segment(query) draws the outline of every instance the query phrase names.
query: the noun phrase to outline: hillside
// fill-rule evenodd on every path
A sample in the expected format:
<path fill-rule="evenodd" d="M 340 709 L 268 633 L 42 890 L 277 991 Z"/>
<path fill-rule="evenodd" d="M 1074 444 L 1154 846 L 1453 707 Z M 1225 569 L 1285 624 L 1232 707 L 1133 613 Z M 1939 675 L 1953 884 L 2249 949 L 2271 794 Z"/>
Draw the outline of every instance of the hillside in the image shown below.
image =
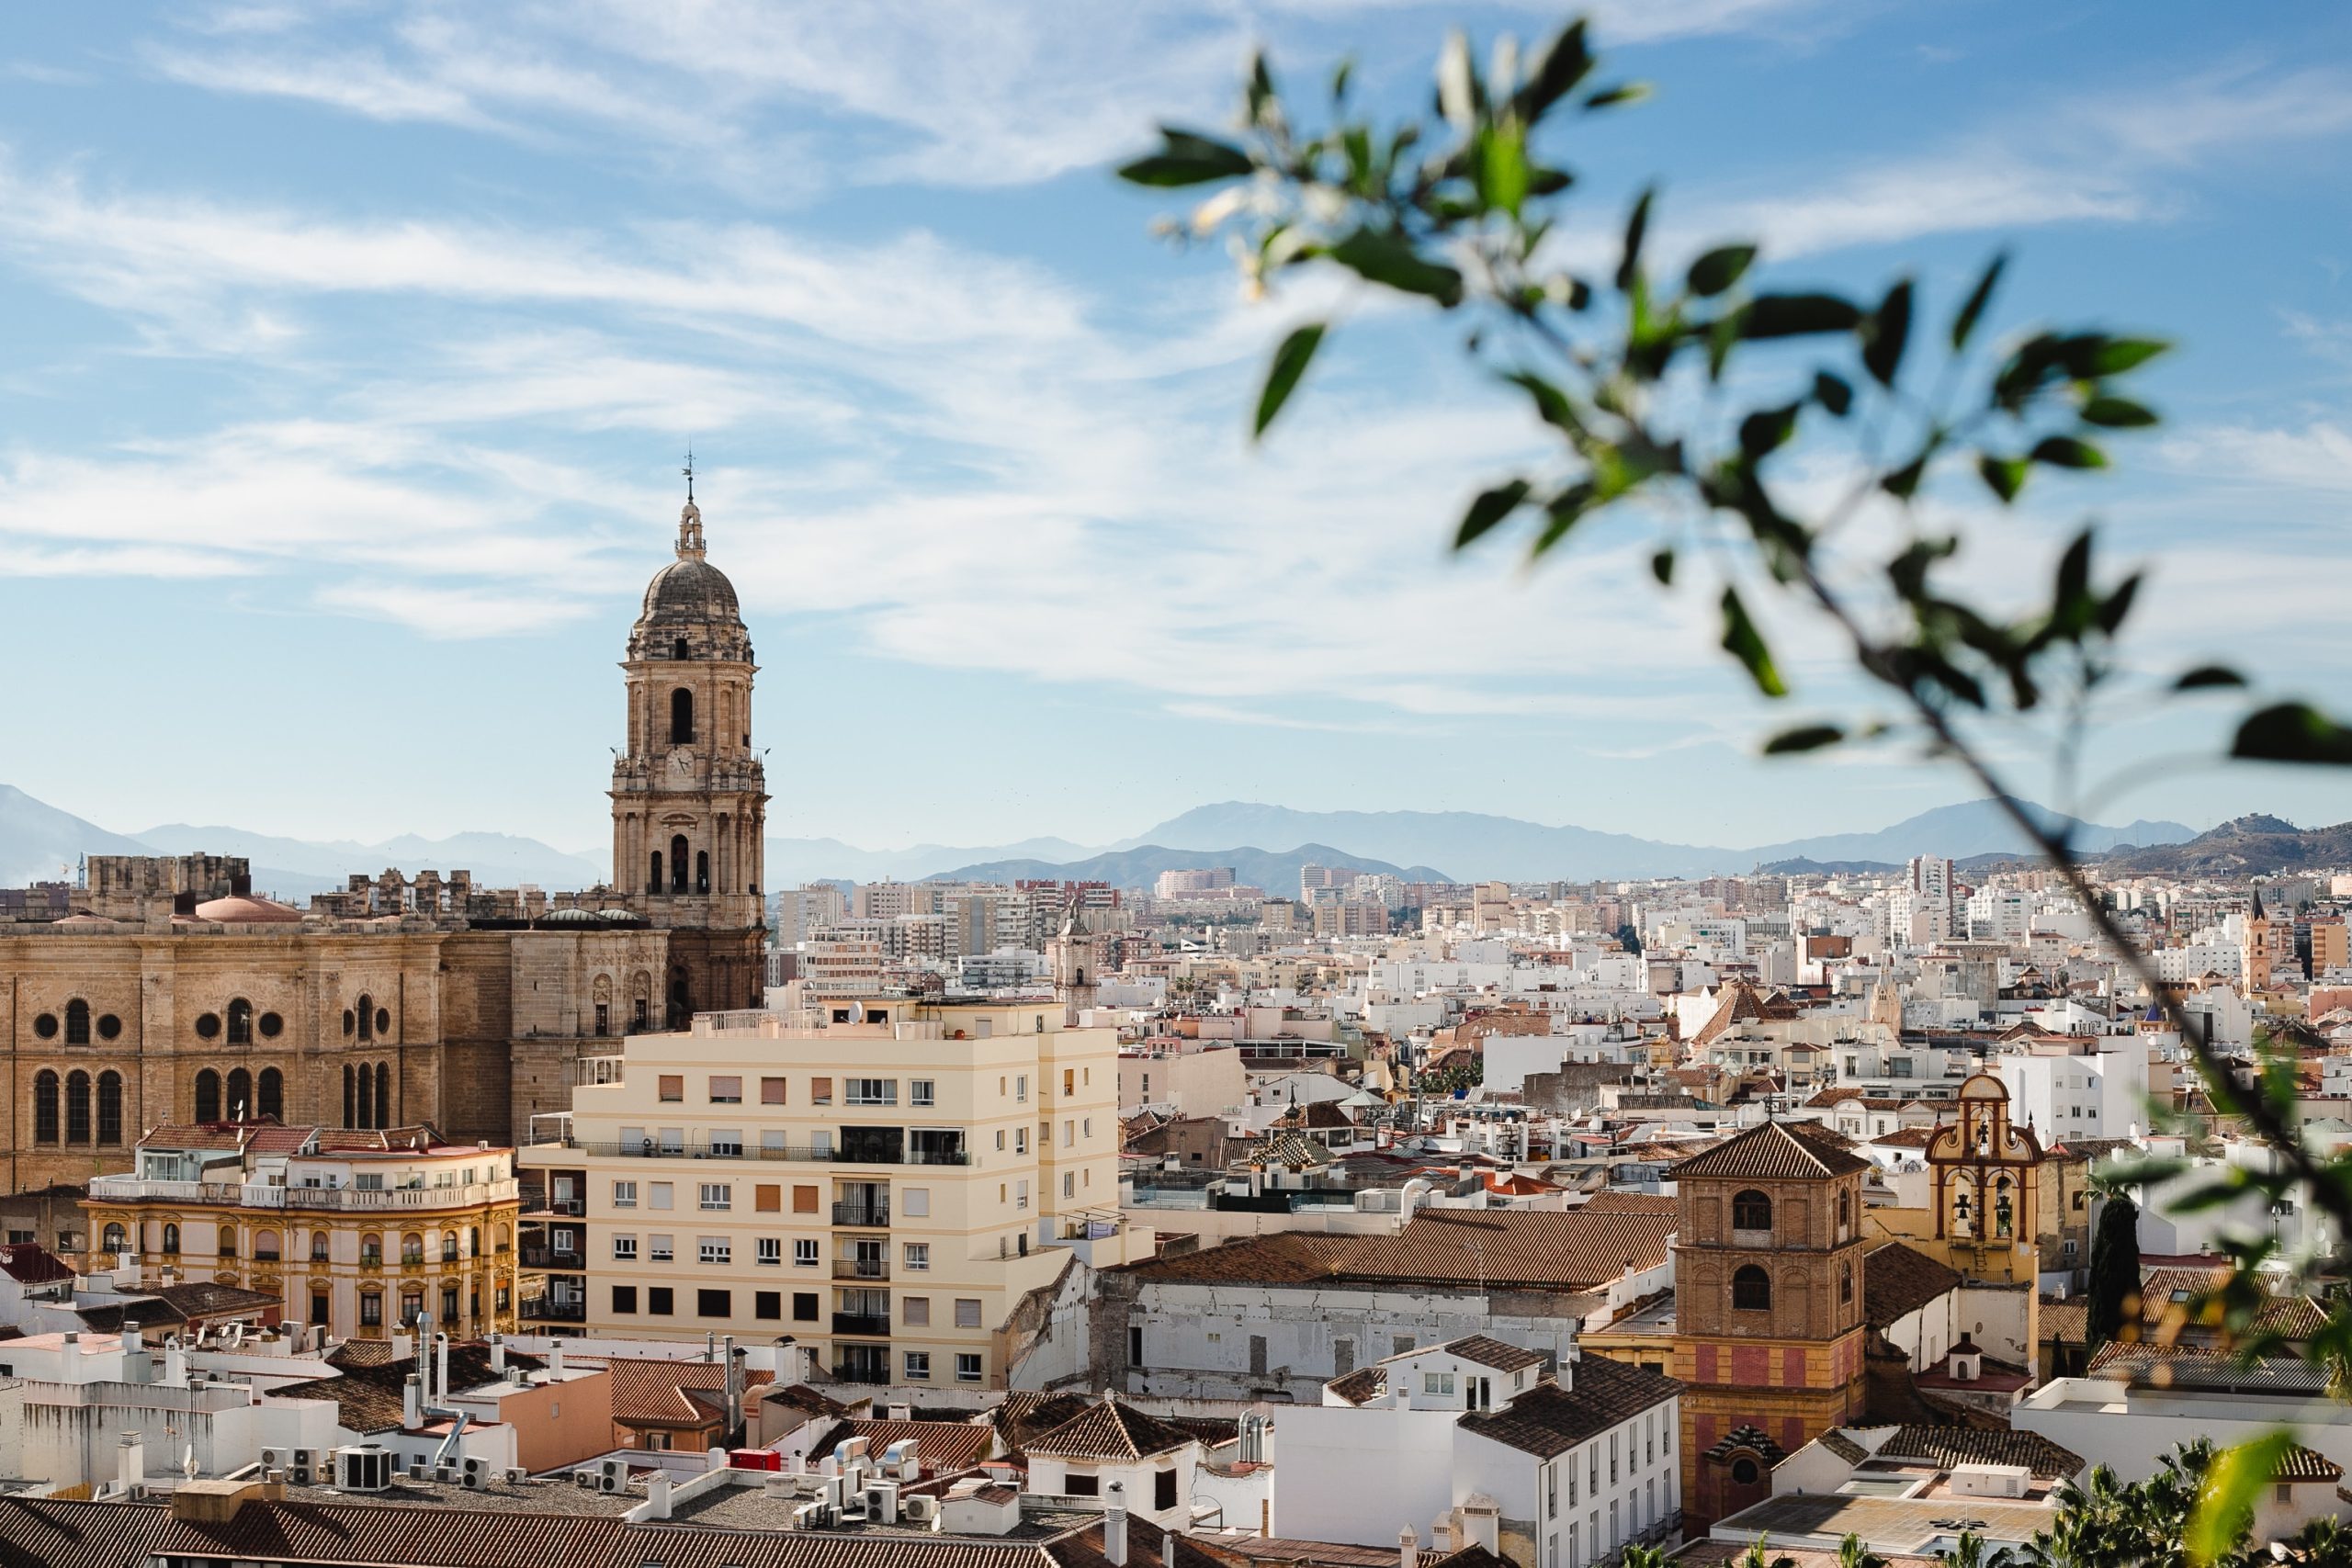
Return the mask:
<path fill-rule="evenodd" d="M 5 784 L 0 784 L 0 886 L 22 886 L 37 881 L 73 880 L 79 858 L 85 854 L 137 854 L 152 852 L 138 840 L 108 831 Z"/>
<path fill-rule="evenodd" d="M 2185 842 L 2137 848 L 2128 846 L 2102 859 L 2098 867 L 2103 875 L 2142 874 L 2191 876 L 2230 876 L 2352 867 L 2352 821 L 2306 830 L 2278 818 L 2256 814 L 2235 818 Z"/>
<path fill-rule="evenodd" d="M 1351 868 L 1363 873 L 1394 874 L 1410 882 L 1446 882 L 1453 879 L 1426 865 L 1401 866 L 1309 842 L 1286 852 L 1271 852 L 1251 846 L 1212 851 L 1177 850 L 1152 845 L 1106 852 L 1073 862 L 1057 863 L 1025 859 L 999 861 L 964 866 L 928 880 L 1010 881 L 1023 879 L 1057 879 L 1107 882 L 1117 886 L 1150 886 L 1162 871 L 1230 865 L 1241 884 L 1261 887 L 1272 895 L 1297 897 L 1301 867 L 1311 863 Z"/>

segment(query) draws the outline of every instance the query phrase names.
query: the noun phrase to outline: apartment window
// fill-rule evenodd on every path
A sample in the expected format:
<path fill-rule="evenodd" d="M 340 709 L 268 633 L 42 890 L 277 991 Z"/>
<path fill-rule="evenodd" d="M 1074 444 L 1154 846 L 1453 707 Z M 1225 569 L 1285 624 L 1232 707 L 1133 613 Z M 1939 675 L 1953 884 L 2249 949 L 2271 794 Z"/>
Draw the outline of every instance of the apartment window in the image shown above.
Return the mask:
<path fill-rule="evenodd" d="M 673 1315 L 674 1312 L 674 1292 L 671 1287 L 650 1287 L 647 1292 L 648 1314 L 654 1315 Z"/>
<path fill-rule="evenodd" d="M 830 1077 L 811 1078 L 811 1100 L 813 1104 L 829 1105 L 832 1102 L 832 1081 Z"/>
<path fill-rule="evenodd" d="M 1156 1472 L 1154 1478 L 1154 1508 L 1159 1510 L 1171 1509 L 1178 1505 L 1177 1474 L 1173 1468 Z"/>
<path fill-rule="evenodd" d="M 894 1106 L 897 1102 L 897 1082 L 893 1079 L 853 1077 L 844 1080 L 844 1102 L 849 1105 L 863 1106 Z"/>
<path fill-rule="evenodd" d="M 1423 1374 L 1424 1393 L 1433 1395 L 1452 1396 L 1455 1391 L 1455 1382 L 1453 1373 L 1431 1371 Z"/>
<path fill-rule="evenodd" d="M 928 1271 L 930 1264 L 930 1245 L 926 1243 L 907 1243 L 904 1248 L 906 1269 L 910 1272 Z"/>
<path fill-rule="evenodd" d="M 794 1241 L 794 1262 L 797 1267 L 815 1268 L 820 1264 L 820 1244 L 815 1238 L 798 1238 Z"/>
<path fill-rule="evenodd" d="M 379 1292 L 366 1292 L 359 1295 L 359 1322 L 365 1325 L 380 1325 L 383 1321 L 383 1296 Z"/>
<path fill-rule="evenodd" d="M 782 1317 L 782 1297 L 779 1292 L 764 1291 L 755 1292 L 755 1319 L 765 1321 L 779 1321 Z"/>
<path fill-rule="evenodd" d="M 755 1188 L 755 1213 L 777 1213 L 781 1211 L 781 1186 L 776 1184 L 757 1184 Z"/>
<path fill-rule="evenodd" d="M 776 1266 L 782 1263 L 781 1239 L 774 1236 L 763 1236 L 756 1239 L 756 1262 L 761 1265 Z"/>
<path fill-rule="evenodd" d="M 1063 1074 L 1062 1095 L 1067 1096 L 1074 1095 L 1076 1073 L 1074 1068 L 1065 1068 Z"/>
<path fill-rule="evenodd" d="M 707 1265 L 727 1265 L 731 1263 L 731 1240 L 727 1237 L 702 1236 L 698 1238 L 698 1262 Z"/>
<path fill-rule="evenodd" d="M 731 1292 L 725 1289 L 699 1289 L 697 1292 L 697 1315 L 707 1318 L 726 1318 L 731 1316 Z"/>
<path fill-rule="evenodd" d="M 924 1188 L 901 1189 L 898 1194 L 902 1217 L 929 1217 L 929 1190 Z"/>
<path fill-rule="evenodd" d="M 1026 1211 L 1030 1205 L 1030 1182 L 1023 1179 L 1015 1183 L 1015 1211 Z"/>
<path fill-rule="evenodd" d="M 765 1129 L 761 1134 L 761 1146 L 763 1152 L 774 1151 L 770 1157 L 784 1157 L 783 1152 L 786 1146 L 785 1131 L 781 1129 Z"/>
<path fill-rule="evenodd" d="M 814 1185 L 796 1185 L 794 1191 L 793 1212 L 797 1213 L 815 1213 L 819 1212 L 820 1202 L 820 1189 Z"/>
<path fill-rule="evenodd" d="M 828 1159 L 831 1156 L 833 1145 L 832 1134 L 829 1129 L 811 1132 L 809 1147 L 811 1158 L 820 1159 Z"/>
<path fill-rule="evenodd" d="M 639 1309 L 639 1288 L 633 1285 L 616 1285 L 611 1290 L 611 1310 L 616 1314 L 635 1314 Z"/>
<path fill-rule="evenodd" d="M 902 1322 L 909 1326 L 928 1326 L 931 1321 L 929 1297 L 902 1296 Z"/>
<path fill-rule="evenodd" d="M 995 1147 L 998 1152 L 1003 1152 L 1006 1147 L 1006 1132 L 1002 1129 L 998 1129 L 995 1134 Z"/>
<path fill-rule="evenodd" d="M 1015 1130 L 1015 1146 L 1014 1151 L 1016 1155 L 1026 1155 L 1029 1147 L 1028 1127 L 1024 1124 Z"/>
<path fill-rule="evenodd" d="M 673 1236 L 666 1234 L 650 1235 L 648 1239 L 648 1257 L 650 1261 L 660 1263 L 671 1262 L 673 1258 Z"/>
<path fill-rule="evenodd" d="M 1076 1190 L 1076 1176 L 1074 1172 L 1065 1171 L 1062 1176 L 1062 1197 L 1074 1199 Z"/>
<path fill-rule="evenodd" d="M 781 1077 L 763 1077 L 760 1081 L 761 1089 L 761 1103 L 766 1105 L 786 1105 L 786 1079 Z"/>
<path fill-rule="evenodd" d="M 612 1237 L 612 1256 L 615 1261 L 635 1261 L 639 1256 L 639 1242 L 635 1235 L 616 1235 Z"/>
<path fill-rule="evenodd" d="M 699 1190 L 699 1206 L 705 1212 L 724 1212 L 731 1209 L 731 1185 L 723 1183 L 701 1183 Z"/>
<path fill-rule="evenodd" d="M 904 1376 L 910 1381 L 929 1381 L 931 1374 L 931 1354 L 925 1351 L 906 1351 L 903 1357 Z"/>
<path fill-rule="evenodd" d="M 636 1209 L 639 1199 L 638 1183 L 634 1180 L 615 1180 L 612 1185 L 612 1205 L 617 1209 Z"/>
<path fill-rule="evenodd" d="M 957 1299 L 955 1303 L 955 1326 L 961 1328 L 978 1328 L 981 1326 L 981 1302 L 977 1299 Z"/>
<path fill-rule="evenodd" d="M 1064 1124 L 1064 1147 L 1073 1146 L 1076 1141 L 1076 1123 L 1074 1119 L 1066 1119 Z"/>
<path fill-rule="evenodd" d="M 648 1184 L 648 1206 L 654 1211 L 668 1211 L 673 1207 L 673 1183 L 667 1181 L 654 1181 Z"/>
<path fill-rule="evenodd" d="M 1017 1103 L 1027 1103 L 1029 1097 L 1029 1080 L 1026 1074 L 1015 1076 L 1015 1099 Z"/>
<path fill-rule="evenodd" d="M 909 1081 L 909 1102 L 911 1107 L 928 1108 L 935 1106 L 935 1085 L 933 1080 L 917 1078 Z"/>
<path fill-rule="evenodd" d="M 684 1102 L 684 1075 L 658 1075 L 657 1098 L 660 1102 Z"/>
<path fill-rule="evenodd" d="M 820 1314 L 820 1296 L 814 1292 L 795 1292 L 793 1298 L 793 1317 L 795 1321 L 813 1322 L 818 1320 Z"/>
<path fill-rule="evenodd" d="M 1083 1136 L 1091 1140 L 1092 1135 L 1091 1129 L 1091 1118 L 1082 1118 L 1081 1126 L 1081 1132 Z"/>
<path fill-rule="evenodd" d="M 740 1129 L 713 1129 L 709 1134 L 711 1154 L 717 1156 L 740 1157 L 742 1153 L 742 1135 Z"/>
<path fill-rule="evenodd" d="M 976 1382 L 982 1380 L 982 1356 L 978 1353 L 957 1353 L 956 1359 L 956 1381 L 964 1382 Z"/>
<path fill-rule="evenodd" d="M 715 1104 L 737 1104 L 742 1101 L 742 1078 L 739 1076 L 715 1077 L 708 1078 L 708 1100 Z"/>

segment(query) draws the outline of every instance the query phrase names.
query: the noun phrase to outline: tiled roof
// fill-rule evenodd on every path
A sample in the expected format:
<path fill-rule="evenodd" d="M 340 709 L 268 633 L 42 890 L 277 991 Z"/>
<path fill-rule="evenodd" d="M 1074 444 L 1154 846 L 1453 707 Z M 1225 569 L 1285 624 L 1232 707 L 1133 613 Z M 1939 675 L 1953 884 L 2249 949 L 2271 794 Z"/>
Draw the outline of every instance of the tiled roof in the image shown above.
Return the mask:
<path fill-rule="evenodd" d="M 2271 1479 L 2279 1482 L 2315 1482 L 2335 1483 L 2344 1476 L 2344 1468 L 2326 1457 L 2300 1444 L 2291 1446 Z"/>
<path fill-rule="evenodd" d="M 2044 1340 L 2080 1345 L 2087 1340 L 2087 1298 L 2077 1297 L 2061 1301 L 2045 1298 L 2040 1303 L 2041 1334 Z"/>
<path fill-rule="evenodd" d="M 2327 1371 L 2297 1357 L 2266 1357 L 2244 1365 L 2234 1352 L 2216 1348 L 2114 1341 L 2104 1345 L 2091 1359 L 2086 1369 L 2091 1375 L 2119 1379 L 2146 1387 L 2274 1393 L 2283 1394 L 2317 1394 L 2327 1391 Z"/>
<path fill-rule="evenodd" d="M 1900 1242 L 1889 1242 L 1866 1253 L 1863 1263 L 1865 1320 L 1873 1327 L 1883 1329 L 1962 1285 L 1963 1278 L 1957 1271 Z"/>
<path fill-rule="evenodd" d="M 851 1408 L 805 1383 L 772 1386 L 757 1396 L 758 1404 L 803 1411 L 817 1416 L 842 1416 Z"/>
<path fill-rule="evenodd" d="M 1247 1163 L 1257 1166 L 1278 1166 L 1293 1168 L 1327 1165 L 1332 1160 L 1331 1152 L 1321 1144 L 1293 1131 L 1272 1133 L 1253 1145 L 1247 1157 Z"/>
<path fill-rule="evenodd" d="M 989 1420 L 1002 1435 L 1009 1449 L 1022 1450 L 1030 1438 L 1050 1432 L 1086 1413 L 1093 1403 L 1080 1393 L 1016 1391 L 1008 1393 L 989 1414 Z"/>
<path fill-rule="evenodd" d="M 1987 1429 L 1940 1426 L 1908 1425 L 1898 1427 L 1876 1450 L 1881 1459 L 1922 1459 L 1947 1469 L 1965 1462 L 2026 1466 L 2036 1477 L 2052 1480 L 2071 1479 L 2085 1469 L 2085 1459 L 2035 1432 L 2007 1428 Z"/>
<path fill-rule="evenodd" d="M 396 1361 L 372 1362 L 345 1358 L 347 1347 L 339 1348 L 329 1362 L 342 1369 L 341 1375 L 288 1384 L 274 1391 L 278 1397 L 333 1401 L 338 1407 L 338 1425 L 361 1434 L 400 1428 L 404 1418 L 404 1387 L 407 1377 L 419 1370 L 414 1355 Z M 449 1374 L 452 1388 L 459 1392 L 496 1380 L 487 1347 L 478 1344 L 456 1344 L 449 1348 Z M 512 1349 L 508 1354 L 509 1371 L 517 1374 L 544 1367 L 542 1359 Z"/>
<path fill-rule="evenodd" d="M 1742 1450 L 1753 1451 L 1762 1458 L 1768 1467 L 1778 1463 L 1786 1454 L 1786 1450 L 1767 1434 L 1752 1424 L 1744 1423 L 1733 1428 L 1706 1451 L 1705 1458 L 1721 1461 Z"/>
<path fill-rule="evenodd" d="M 1720 993 L 1716 1010 L 1693 1037 L 1692 1044 L 1702 1047 L 1726 1032 L 1736 1023 L 1791 1020 L 1800 1016 L 1800 1010 L 1777 990 L 1769 997 L 1760 995 L 1752 983 L 1743 977 L 1733 981 Z"/>
<path fill-rule="evenodd" d="M 614 1357 L 608 1362 L 612 1374 L 614 1420 L 626 1425 L 700 1426 L 721 1416 L 727 1369 L 718 1361 L 657 1359 Z M 745 1368 L 742 1373 L 742 1389 L 746 1401 L 758 1397 L 752 1391 L 774 1381 L 772 1371 Z"/>
<path fill-rule="evenodd" d="M 914 1439 L 921 1469 L 925 1475 L 970 1469 L 990 1456 L 996 1435 L 991 1426 L 966 1422 L 926 1420 L 849 1420 L 841 1422 L 820 1438 L 808 1450 L 813 1457 L 830 1454 L 840 1442 L 863 1436 L 868 1440 L 867 1454 L 877 1459 L 890 1445 L 905 1439 Z"/>
<path fill-rule="evenodd" d="M 1872 1146 L 1894 1148 L 1916 1148 L 1924 1150 L 1938 1129 L 1922 1126 L 1900 1129 L 1870 1140 Z"/>
<path fill-rule="evenodd" d="M 1378 1283 L 1395 1281 L 1507 1289 L 1585 1290 L 1619 1278 L 1629 1262 L 1637 1271 L 1664 1263 L 1666 1238 L 1677 1223 L 1673 1212 L 1630 1213 L 1586 1208 L 1567 1211 L 1421 1211 L 1396 1235 L 1355 1236 L 1281 1233 L 1132 1266 L 1145 1281 L 1299 1284 L 1321 1281 Z"/>
<path fill-rule="evenodd" d="M 1516 1568 L 1510 1562 L 1481 1545 L 1474 1543 L 1436 1560 L 1432 1568 Z"/>
<path fill-rule="evenodd" d="M 1383 1393 L 1387 1386 L 1387 1371 L 1384 1365 L 1374 1364 L 1361 1368 L 1326 1382 L 1325 1389 L 1352 1405 L 1361 1405 Z"/>
<path fill-rule="evenodd" d="M 1678 1180 L 1688 1177 L 1767 1179 L 1781 1179 L 1833 1177 L 1868 1169 L 1870 1162 L 1838 1146 L 1813 1124 L 1770 1120 L 1669 1168 L 1668 1174 Z"/>
<path fill-rule="evenodd" d="M 1542 1364 L 1545 1358 L 1539 1353 L 1481 1335 L 1468 1337 L 1445 1344 L 1441 1348 L 1463 1359 L 1503 1372 L 1516 1371 Z"/>
<path fill-rule="evenodd" d="M 1679 1393 L 1681 1384 L 1658 1373 L 1596 1355 L 1578 1359 L 1572 1367 L 1573 1389 L 1547 1380 L 1498 1410 L 1464 1416 L 1457 1427 L 1539 1458 L 1554 1458 L 1595 1435 Z"/>
<path fill-rule="evenodd" d="M 1170 1451 L 1197 1440 L 1190 1433 L 1107 1396 L 1069 1422 L 1028 1441 L 1025 1451 L 1052 1457 L 1099 1460 L 1134 1460 Z"/>
<path fill-rule="evenodd" d="M 1870 1452 L 1839 1429 L 1833 1428 L 1824 1433 L 1818 1440 L 1822 1446 L 1848 1462 L 1859 1464 L 1870 1458 Z"/>
<path fill-rule="evenodd" d="M 1608 1189 L 1594 1194 L 1581 1208 L 1582 1213 L 1616 1213 L 1675 1216 L 1679 1210 L 1679 1201 L 1672 1197 L 1622 1189 Z"/>
<path fill-rule="evenodd" d="M 54 1282 L 74 1278 L 74 1270 L 38 1244 L 27 1243 L 0 1247 L 0 1270 L 20 1284 L 33 1285 Z"/>

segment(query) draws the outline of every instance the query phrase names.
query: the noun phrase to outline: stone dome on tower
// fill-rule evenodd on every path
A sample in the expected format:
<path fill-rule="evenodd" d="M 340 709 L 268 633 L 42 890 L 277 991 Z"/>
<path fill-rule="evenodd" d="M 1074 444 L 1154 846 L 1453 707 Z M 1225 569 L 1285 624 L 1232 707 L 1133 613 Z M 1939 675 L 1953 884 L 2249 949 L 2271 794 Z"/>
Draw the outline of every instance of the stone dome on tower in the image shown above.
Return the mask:
<path fill-rule="evenodd" d="M 690 497 L 681 512 L 675 560 L 654 573 L 644 592 L 642 609 L 630 638 L 632 654 L 673 649 L 677 640 L 688 640 L 690 657 L 716 657 L 750 661 L 752 656 L 736 591 L 725 573 L 708 562 L 700 510 Z"/>

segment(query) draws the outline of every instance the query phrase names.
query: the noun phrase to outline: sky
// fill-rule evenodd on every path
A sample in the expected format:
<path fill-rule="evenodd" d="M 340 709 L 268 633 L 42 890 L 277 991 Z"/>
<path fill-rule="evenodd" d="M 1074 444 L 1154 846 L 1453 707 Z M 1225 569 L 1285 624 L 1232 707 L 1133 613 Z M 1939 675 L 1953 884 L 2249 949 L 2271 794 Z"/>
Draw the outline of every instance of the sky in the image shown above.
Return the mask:
<path fill-rule="evenodd" d="M 1690 842 L 1739 844 L 1881 825 L 1964 794 L 1956 778 L 1898 751 L 1827 762 L 1760 760 L 1759 737 L 1852 700 L 1829 644 L 1789 623 L 1798 696 L 1768 711 L 1713 647 L 1709 590 L 1657 591 L 1641 520 L 1620 520 L 1533 572 L 1509 549 L 1448 554 L 1460 507 L 1536 439 L 1446 323 L 1312 280 L 1252 302 L 1214 245 L 1178 254 L 1150 231 L 1174 203 L 1110 178 L 1162 120 L 1217 128 L 1253 43 L 1304 90 L 1349 53 L 1369 102 L 1415 108 L 1445 29 L 1540 35 L 1564 10 L 1328 0 L 1187 3 L 374 5 L 27 7 L 0 39 L 0 604 L 12 666 L 0 694 L 0 780 L 119 832 L 180 820 L 326 839 L 498 829 L 582 850 L 607 840 L 603 787 L 623 715 L 617 660 L 645 580 L 670 558 L 689 444 L 713 560 L 738 584 L 762 662 L 753 726 L 768 755 L 771 832 L 878 846 L 1123 838 L 1200 802 L 1249 798 L 1311 809 L 1471 809 Z M 2153 575 L 2129 656 L 2154 671 L 2232 657 L 2272 691 L 2352 705 L 2352 11 L 2316 0 L 2246 9 L 2165 0 L 1611 0 L 1594 12 L 1609 73 L 1652 82 L 1650 102 L 1577 130 L 1573 243 L 1615 234 L 1630 191 L 1660 182 L 1660 250 L 1755 237 L 1770 284 L 1875 289 L 1907 269 L 1943 312 L 1997 248 L 2015 257 L 1989 330 L 2088 321 L 2177 338 L 2144 388 L 2167 418 L 2097 483 L 2040 485 L 2014 517 L 1953 497 L 1973 582 L 2034 585 L 2083 516 Z M 2344 780 L 2204 761 L 2223 718 L 2211 705 L 2166 718 L 2134 709 L 2095 735 L 2079 794 L 2027 742 L 2004 750 L 2034 794 L 2103 819 L 2352 817 Z M 1284 424 L 1253 447 L 1244 423 L 1270 344 L 1310 310 L 1341 323 Z"/>

